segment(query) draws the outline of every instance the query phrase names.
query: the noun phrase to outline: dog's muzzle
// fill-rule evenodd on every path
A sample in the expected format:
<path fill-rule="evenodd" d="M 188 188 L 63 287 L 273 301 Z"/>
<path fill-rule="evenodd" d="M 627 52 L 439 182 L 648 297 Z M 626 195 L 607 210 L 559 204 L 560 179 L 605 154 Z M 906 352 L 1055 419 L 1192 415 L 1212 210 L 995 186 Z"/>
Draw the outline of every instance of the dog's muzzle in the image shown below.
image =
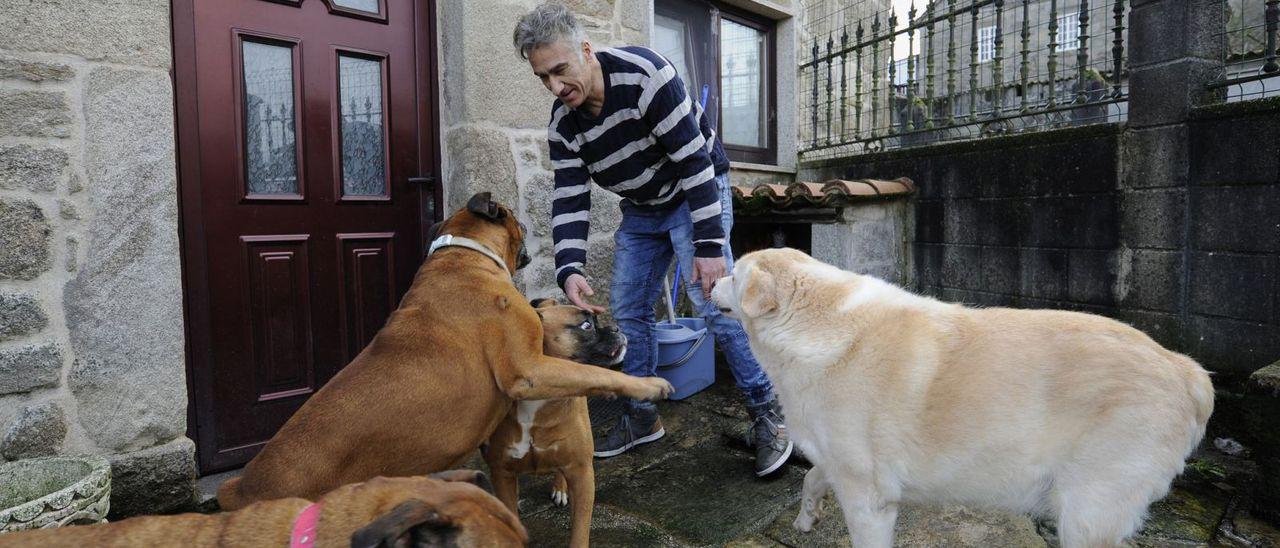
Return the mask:
<path fill-rule="evenodd" d="M 531 259 L 527 252 L 526 242 L 527 229 L 523 222 L 518 222 L 521 229 L 521 237 L 520 246 L 517 259 L 516 270 L 524 269 L 531 261 Z"/>

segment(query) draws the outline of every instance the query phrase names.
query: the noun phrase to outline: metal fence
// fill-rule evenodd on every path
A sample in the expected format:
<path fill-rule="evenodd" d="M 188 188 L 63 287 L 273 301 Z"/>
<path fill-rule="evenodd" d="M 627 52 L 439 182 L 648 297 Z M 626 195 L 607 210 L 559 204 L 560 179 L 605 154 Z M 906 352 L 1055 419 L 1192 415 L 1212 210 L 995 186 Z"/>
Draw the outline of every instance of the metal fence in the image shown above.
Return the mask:
<path fill-rule="evenodd" d="M 1123 121 L 1127 116 L 1128 87 L 1125 66 L 1127 3 L 1123 0 L 935 0 L 905 3 L 901 0 L 816 0 L 806 5 L 805 56 L 799 69 L 802 110 L 800 154 L 804 161 L 908 146 L 1093 123 Z"/>
<path fill-rule="evenodd" d="M 1225 53 L 1223 74 L 1210 86 L 1215 89 L 1225 89 L 1227 101 L 1239 101 L 1280 95 L 1280 62 L 1276 59 L 1280 51 L 1277 37 L 1280 26 L 1280 0 L 1222 0 L 1226 22 L 1225 28 L 1217 34 Z"/>

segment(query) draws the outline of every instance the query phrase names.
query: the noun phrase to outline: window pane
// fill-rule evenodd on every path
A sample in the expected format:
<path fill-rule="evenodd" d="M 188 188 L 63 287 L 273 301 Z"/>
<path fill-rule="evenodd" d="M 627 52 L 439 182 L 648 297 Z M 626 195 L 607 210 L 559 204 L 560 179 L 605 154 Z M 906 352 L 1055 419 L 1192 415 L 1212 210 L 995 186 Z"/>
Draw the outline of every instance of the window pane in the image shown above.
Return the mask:
<path fill-rule="evenodd" d="M 995 26 L 988 26 L 979 29 L 978 44 L 979 48 L 978 55 L 978 62 L 984 63 L 990 61 L 994 58 Z"/>
<path fill-rule="evenodd" d="M 741 145 L 757 147 L 768 147 L 767 134 L 767 85 L 765 72 L 766 34 L 728 19 L 721 19 L 721 51 L 722 139 L 725 144 Z"/>
<path fill-rule="evenodd" d="M 377 196 L 386 195 L 382 77 L 382 65 L 381 61 L 339 55 L 340 116 L 341 122 L 341 154 L 343 181 L 343 195 L 348 196 Z"/>
<path fill-rule="evenodd" d="M 244 41 L 242 46 L 245 111 L 247 185 L 250 194 L 298 194 L 295 119 L 293 61 L 292 48 L 288 47 Z"/>
<path fill-rule="evenodd" d="M 1078 13 L 1071 13 L 1058 18 L 1059 43 L 1056 51 L 1062 51 L 1077 50 L 1079 46 L 1080 29 Z"/>
<path fill-rule="evenodd" d="M 379 13 L 379 0 L 332 0 L 336 6 L 363 11 L 375 14 Z"/>
<path fill-rule="evenodd" d="M 690 71 L 689 62 L 687 58 L 688 30 L 685 22 L 659 14 L 655 14 L 655 23 L 653 37 L 654 49 L 670 61 L 686 85 L 688 92 L 695 98 L 700 97 L 700 94 L 693 94 L 696 79 Z"/>

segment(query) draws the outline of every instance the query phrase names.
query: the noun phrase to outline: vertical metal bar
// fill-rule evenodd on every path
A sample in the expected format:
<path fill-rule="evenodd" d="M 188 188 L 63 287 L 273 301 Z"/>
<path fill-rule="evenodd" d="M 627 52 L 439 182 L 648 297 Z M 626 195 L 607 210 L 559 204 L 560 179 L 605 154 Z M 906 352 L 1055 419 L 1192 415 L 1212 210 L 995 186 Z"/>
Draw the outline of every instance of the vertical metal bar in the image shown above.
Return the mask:
<path fill-rule="evenodd" d="M 932 129 L 934 125 L 935 78 L 934 74 L 935 70 L 933 41 L 934 35 L 934 23 L 933 18 L 934 8 L 934 0 L 929 0 L 926 6 L 926 19 L 928 20 L 926 38 L 926 96 L 925 128 Z"/>
<path fill-rule="evenodd" d="M 1080 0 L 1078 21 L 1079 25 L 1079 44 L 1077 56 L 1078 87 L 1075 102 L 1082 104 L 1088 101 L 1088 93 L 1086 81 L 1087 77 L 1088 57 L 1089 4 L 1088 0 Z"/>
<path fill-rule="evenodd" d="M 1029 110 L 1028 101 L 1030 93 L 1029 86 L 1029 60 L 1030 50 L 1029 45 L 1030 39 L 1029 6 L 1030 0 L 1022 0 L 1022 22 L 1020 51 L 1021 55 L 1020 75 L 1021 79 L 1021 99 L 1020 112 L 1025 114 Z"/>
<path fill-rule="evenodd" d="M 950 126 L 954 120 L 954 115 L 956 98 L 955 87 L 955 76 L 957 61 L 956 57 L 955 38 L 955 4 L 956 0 L 948 0 L 948 15 L 947 20 L 948 24 L 947 91 L 947 115 L 945 125 Z"/>
<path fill-rule="evenodd" d="M 909 44 L 907 62 L 907 126 L 906 124 L 907 131 L 912 131 L 916 129 L 914 124 L 915 102 L 915 56 L 914 52 L 915 34 L 914 24 L 917 12 L 915 7 L 914 0 L 912 0 L 908 14 L 908 42 Z"/>
<path fill-rule="evenodd" d="M 976 2 L 971 10 L 971 18 L 970 63 L 969 86 L 968 92 L 969 96 L 969 113 L 968 118 L 970 122 L 976 121 L 977 115 L 978 65 L 979 44 L 978 35 L 978 21 L 980 10 Z"/>
<path fill-rule="evenodd" d="M 878 115 L 879 99 L 879 71 L 878 64 L 880 39 L 879 32 L 881 28 L 878 11 L 874 17 L 871 29 L 872 33 L 871 80 L 871 102 L 870 137 L 877 137 L 877 129 L 876 124 Z"/>
<path fill-rule="evenodd" d="M 893 116 L 895 111 L 896 87 L 896 62 L 894 52 L 894 47 L 896 36 L 896 31 L 897 19 L 896 12 L 890 7 L 890 16 L 888 19 L 888 43 L 887 47 L 888 55 L 888 81 L 886 87 L 886 113 L 887 133 L 891 134 L 895 132 L 895 127 Z"/>
<path fill-rule="evenodd" d="M 827 46 L 827 58 L 826 62 L 827 68 L 826 93 L 827 98 L 826 105 L 826 144 L 831 145 L 832 120 L 833 114 L 832 109 L 832 105 L 834 97 L 833 92 L 833 50 L 834 44 L 832 35 L 829 31 Z"/>
<path fill-rule="evenodd" d="M 1280 71 L 1280 63 L 1277 63 L 1277 55 L 1279 54 L 1277 41 L 1278 41 L 1277 35 L 1280 28 L 1280 0 L 1267 0 L 1265 5 L 1266 43 L 1266 62 L 1262 69 L 1264 73 L 1271 73 Z"/>
<path fill-rule="evenodd" d="M 1119 99 L 1122 95 L 1122 68 L 1124 48 L 1124 43 L 1123 32 L 1125 29 L 1124 24 L 1124 0 L 1114 0 L 1113 12 L 1115 24 L 1113 28 L 1114 35 L 1112 52 L 1113 54 L 1113 70 L 1112 74 L 1113 86 L 1112 96 Z M 1280 2 L 1280 0 L 1272 0 L 1276 2 Z"/>
<path fill-rule="evenodd" d="M 1248 39 L 1246 35 L 1246 31 L 1248 18 L 1247 13 L 1249 4 L 1242 1 L 1241 3 L 1240 32 L 1239 41 L 1241 48 L 1239 52 L 1238 52 L 1241 57 L 1245 57 L 1248 53 Z"/>
<path fill-rule="evenodd" d="M 1049 77 L 1048 82 L 1049 88 L 1049 96 L 1047 108 L 1052 109 L 1056 106 L 1057 84 L 1056 80 L 1057 58 L 1057 33 L 1058 29 L 1057 0 L 1051 0 L 1050 5 L 1050 17 L 1048 27 L 1049 40 L 1048 47 L 1048 67 Z"/>
<path fill-rule="evenodd" d="M 817 148 L 818 140 L 818 93 L 819 49 L 816 36 L 813 40 L 813 45 L 811 50 L 814 61 L 812 75 L 811 113 L 812 143 L 812 148 Z"/>
<path fill-rule="evenodd" d="M 855 138 L 860 138 L 862 126 L 862 113 L 864 104 L 862 90 L 862 45 L 864 33 L 863 23 L 860 19 L 856 30 L 855 63 L 855 130 L 854 134 Z"/>
<path fill-rule="evenodd" d="M 840 65 L 841 69 L 840 80 L 840 142 L 847 142 L 848 137 L 846 123 L 847 117 L 846 113 L 847 103 L 847 85 L 848 79 L 846 58 L 848 47 L 848 27 L 846 22 L 842 26 L 840 58 Z"/>
<path fill-rule="evenodd" d="M 993 42 L 993 57 L 992 61 L 993 91 L 992 118 L 1000 117 L 1002 111 L 1004 94 L 1003 89 L 1003 71 L 1002 62 L 1003 40 L 1003 12 L 1004 0 L 995 0 L 994 4 L 995 14 L 995 34 Z"/>

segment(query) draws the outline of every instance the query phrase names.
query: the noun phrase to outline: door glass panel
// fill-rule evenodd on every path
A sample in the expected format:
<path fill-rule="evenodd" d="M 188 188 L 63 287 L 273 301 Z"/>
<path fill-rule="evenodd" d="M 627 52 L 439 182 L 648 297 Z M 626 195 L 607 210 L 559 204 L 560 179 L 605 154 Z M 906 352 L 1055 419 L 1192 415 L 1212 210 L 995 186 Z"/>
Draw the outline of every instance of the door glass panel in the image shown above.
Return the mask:
<path fill-rule="evenodd" d="M 698 97 L 698 94 L 693 94 L 693 88 L 696 80 L 695 75 L 690 72 L 687 53 L 688 49 L 688 42 L 687 27 L 684 21 L 660 14 L 654 14 L 654 21 L 653 45 L 655 50 L 671 62 L 678 74 L 685 83 L 688 91 L 693 97 Z"/>
<path fill-rule="evenodd" d="M 297 160 L 293 50 L 287 46 L 244 41 L 242 47 L 244 90 L 246 178 L 249 194 L 298 194 Z"/>
<path fill-rule="evenodd" d="M 368 12 L 374 14 L 379 13 L 379 0 L 332 0 L 333 4 L 340 7 Z"/>
<path fill-rule="evenodd" d="M 382 76 L 382 63 L 378 60 L 339 55 L 339 69 L 342 179 L 344 196 L 386 196 L 386 179 Z"/>
<path fill-rule="evenodd" d="M 766 55 L 766 33 L 728 19 L 721 19 L 721 78 L 723 143 L 756 147 L 768 147 L 767 137 L 766 76 L 764 63 Z"/>

